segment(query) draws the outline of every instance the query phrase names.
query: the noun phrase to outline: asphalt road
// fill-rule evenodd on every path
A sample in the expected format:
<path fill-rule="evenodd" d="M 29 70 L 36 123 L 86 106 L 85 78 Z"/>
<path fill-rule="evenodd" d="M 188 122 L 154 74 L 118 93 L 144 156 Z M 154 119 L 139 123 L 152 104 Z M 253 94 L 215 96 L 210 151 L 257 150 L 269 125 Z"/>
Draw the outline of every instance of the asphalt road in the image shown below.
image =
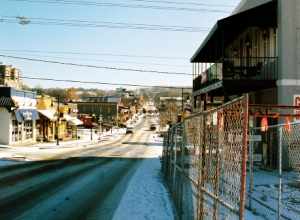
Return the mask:
<path fill-rule="evenodd" d="M 58 155 L 51 160 L 44 160 L 11 165 L 0 167 L 0 219 L 51 219 L 55 220 L 66 219 L 112 219 L 113 215 L 132 176 L 142 160 L 151 154 L 148 148 L 151 144 L 148 141 L 153 132 L 149 131 L 147 120 L 137 127 L 133 134 L 126 135 L 123 139 L 119 140 L 108 146 L 102 146 L 78 150 L 70 152 L 66 155 Z"/>

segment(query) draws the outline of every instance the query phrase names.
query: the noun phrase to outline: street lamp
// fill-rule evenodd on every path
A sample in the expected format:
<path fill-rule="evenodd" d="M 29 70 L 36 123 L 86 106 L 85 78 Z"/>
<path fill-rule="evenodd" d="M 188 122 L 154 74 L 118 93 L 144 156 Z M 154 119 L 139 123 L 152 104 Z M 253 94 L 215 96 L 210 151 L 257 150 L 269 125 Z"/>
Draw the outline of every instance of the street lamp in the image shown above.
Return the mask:
<path fill-rule="evenodd" d="M 102 133 L 102 126 L 103 118 L 101 113 L 98 120 L 99 126 L 99 133 Z"/>
<path fill-rule="evenodd" d="M 59 146 L 59 129 L 60 115 L 59 106 L 60 98 L 61 97 L 57 96 L 57 115 L 56 130 L 56 136 L 57 140 L 56 145 Z"/>

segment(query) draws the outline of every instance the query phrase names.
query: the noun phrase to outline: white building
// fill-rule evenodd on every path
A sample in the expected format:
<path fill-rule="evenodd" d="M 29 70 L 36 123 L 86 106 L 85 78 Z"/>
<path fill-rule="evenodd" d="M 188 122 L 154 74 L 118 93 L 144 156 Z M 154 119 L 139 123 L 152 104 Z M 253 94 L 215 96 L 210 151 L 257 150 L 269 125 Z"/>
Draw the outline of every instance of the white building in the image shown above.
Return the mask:
<path fill-rule="evenodd" d="M 34 143 L 36 139 L 36 119 L 38 118 L 38 114 L 36 110 L 36 94 L 32 92 L 28 91 L 17 90 L 13 88 L 9 87 L 0 87 L 0 144 L 9 145 L 24 145 Z"/>

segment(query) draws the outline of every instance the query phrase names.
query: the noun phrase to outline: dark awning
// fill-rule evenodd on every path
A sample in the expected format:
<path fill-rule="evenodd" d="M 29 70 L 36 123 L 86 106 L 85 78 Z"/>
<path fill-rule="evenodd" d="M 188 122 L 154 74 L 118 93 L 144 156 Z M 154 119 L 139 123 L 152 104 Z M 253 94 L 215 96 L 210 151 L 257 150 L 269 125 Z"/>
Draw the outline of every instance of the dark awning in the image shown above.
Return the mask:
<path fill-rule="evenodd" d="M 39 118 L 38 113 L 36 109 L 18 109 L 15 111 L 15 115 L 18 122 L 29 121 L 34 121 L 38 119 Z"/>
<path fill-rule="evenodd" d="M 15 104 L 12 98 L 10 97 L 0 97 L 0 106 L 2 107 L 11 108 L 9 107 L 14 107 L 15 105 Z"/>
<path fill-rule="evenodd" d="M 198 62 L 215 62 L 223 56 L 223 51 L 225 47 L 229 44 L 242 32 L 249 27 L 262 27 L 260 28 L 269 27 L 277 28 L 277 5 L 276 1 L 272 1 L 251 9 L 235 14 L 223 19 L 219 20 L 214 26 L 206 38 L 191 59 L 191 63 Z"/>

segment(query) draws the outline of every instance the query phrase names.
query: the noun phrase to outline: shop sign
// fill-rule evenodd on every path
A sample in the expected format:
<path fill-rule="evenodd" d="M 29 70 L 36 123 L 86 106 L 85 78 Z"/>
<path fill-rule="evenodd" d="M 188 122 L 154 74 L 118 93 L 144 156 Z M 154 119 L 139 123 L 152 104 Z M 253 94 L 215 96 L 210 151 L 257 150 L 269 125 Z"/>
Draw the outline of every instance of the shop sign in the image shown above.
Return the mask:
<path fill-rule="evenodd" d="M 30 111 L 24 111 L 23 110 L 22 115 L 25 121 L 27 121 L 32 120 L 32 112 Z"/>

